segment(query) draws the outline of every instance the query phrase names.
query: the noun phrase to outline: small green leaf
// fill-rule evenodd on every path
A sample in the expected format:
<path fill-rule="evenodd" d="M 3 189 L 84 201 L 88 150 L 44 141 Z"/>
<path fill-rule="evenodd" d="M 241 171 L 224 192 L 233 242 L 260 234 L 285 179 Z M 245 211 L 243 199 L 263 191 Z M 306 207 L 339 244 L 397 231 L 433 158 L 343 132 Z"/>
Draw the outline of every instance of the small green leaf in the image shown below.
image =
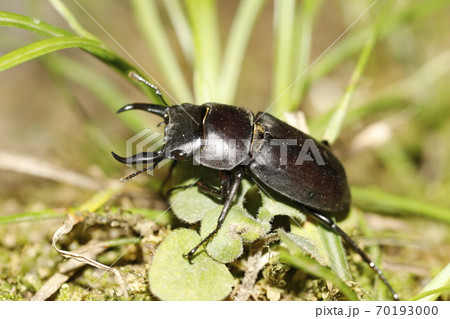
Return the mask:
<path fill-rule="evenodd" d="M 156 251 L 149 273 L 150 288 L 153 294 L 164 300 L 174 300 L 178 301 L 195 300 L 222 300 L 230 293 L 234 281 L 232 276 L 225 265 L 219 263 L 210 258 L 203 250 L 196 254 L 191 264 L 182 256 L 200 242 L 200 236 L 194 231 L 186 229 L 177 229 L 166 238 Z"/>
<path fill-rule="evenodd" d="M 202 220 L 207 213 L 213 209 L 218 207 L 220 205 L 212 199 L 206 195 L 198 191 L 197 186 L 193 186 L 185 190 L 181 189 L 174 192 L 170 198 L 171 208 L 172 210 L 178 218 L 188 223 L 195 223 Z M 194 179 L 190 180 L 191 184 L 196 181 Z"/>
<path fill-rule="evenodd" d="M 206 248 L 209 255 L 216 260 L 223 263 L 228 263 L 239 257 L 243 251 L 243 242 L 252 242 L 266 234 L 266 231 L 260 223 L 253 218 L 241 207 L 237 206 L 233 206 L 230 210 L 225 220 L 223 225 L 219 231 L 208 244 Z M 223 206 L 219 206 L 207 214 L 202 221 L 201 232 L 202 238 L 204 238 L 216 228 L 218 219 Z"/>
<path fill-rule="evenodd" d="M 167 188 L 167 190 L 179 187 L 181 188 L 172 191 L 169 200 L 171 205 L 171 209 L 179 219 L 189 223 L 195 223 L 202 220 L 207 213 L 213 209 L 219 206 L 219 201 L 199 191 L 197 185 L 192 185 L 197 182 L 201 182 L 206 185 L 217 188 L 218 174 L 210 169 L 194 165 L 190 162 L 183 162 L 177 164 L 172 173 L 172 178 Z"/>
<path fill-rule="evenodd" d="M 167 191 L 172 189 L 169 199 L 172 210 L 178 218 L 188 223 L 195 223 L 202 220 L 207 213 L 213 209 L 217 208 L 223 201 L 219 196 L 215 197 L 202 192 L 196 184 L 198 182 L 206 186 L 219 190 L 219 174 L 214 170 L 197 165 L 193 165 L 191 161 L 183 162 L 177 164 L 172 173 L 172 177 L 169 184 L 165 189 Z M 248 180 L 244 179 L 241 183 L 234 204 L 242 206 L 247 199 L 245 196 L 252 185 Z"/>

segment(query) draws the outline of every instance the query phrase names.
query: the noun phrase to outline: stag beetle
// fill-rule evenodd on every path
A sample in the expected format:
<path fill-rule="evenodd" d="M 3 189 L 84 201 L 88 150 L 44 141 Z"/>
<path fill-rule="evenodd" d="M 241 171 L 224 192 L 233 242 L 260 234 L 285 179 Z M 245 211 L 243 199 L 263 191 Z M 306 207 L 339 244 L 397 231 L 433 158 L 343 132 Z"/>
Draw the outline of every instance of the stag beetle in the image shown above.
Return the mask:
<path fill-rule="evenodd" d="M 163 146 L 157 152 L 144 152 L 125 158 L 111 152 L 115 159 L 124 164 L 150 164 L 145 168 L 123 179 L 127 180 L 149 169 L 153 169 L 164 159 L 179 161 L 193 159 L 197 164 L 220 171 L 228 172 L 225 182 L 221 182 L 221 190 L 212 189 L 226 199 L 215 229 L 196 246 L 191 249 L 185 256 L 190 263 L 197 249 L 210 240 L 220 229 L 231 207 L 244 174 L 249 174 L 264 187 L 283 196 L 299 205 L 303 211 L 338 234 L 377 274 L 390 291 L 395 300 L 399 300 L 398 295 L 391 286 L 380 269 L 334 221 L 331 217 L 339 213 L 349 212 L 351 198 L 344 167 L 334 155 L 326 142 L 319 142 L 308 135 L 266 113 L 253 114 L 250 110 L 234 106 L 215 103 L 206 103 L 202 105 L 186 104 L 168 106 L 158 89 L 133 71 L 131 77 L 151 87 L 164 105 L 141 103 L 135 103 L 124 106 L 117 113 L 132 110 L 143 110 L 163 117 L 165 124 Z M 308 153 L 304 152 L 304 146 L 308 146 Z M 298 158 L 303 152 L 304 158 Z M 316 158 L 311 160 L 311 154 Z"/>

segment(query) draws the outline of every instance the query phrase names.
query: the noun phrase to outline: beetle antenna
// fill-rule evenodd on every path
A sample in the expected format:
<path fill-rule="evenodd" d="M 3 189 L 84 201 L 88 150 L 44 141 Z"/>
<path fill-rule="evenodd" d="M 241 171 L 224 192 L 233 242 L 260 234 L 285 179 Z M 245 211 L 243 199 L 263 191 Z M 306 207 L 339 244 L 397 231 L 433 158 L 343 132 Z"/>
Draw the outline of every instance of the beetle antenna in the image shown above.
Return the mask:
<path fill-rule="evenodd" d="M 161 92 L 158 87 L 154 85 L 141 76 L 136 72 L 135 71 L 131 71 L 129 74 L 129 77 L 143 83 L 149 87 L 154 90 L 155 94 L 158 96 L 162 103 L 166 106 L 168 106 L 168 105 L 164 99 L 164 98 L 161 93 Z"/>
<path fill-rule="evenodd" d="M 164 159 L 162 158 L 157 158 L 152 164 L 151 166 L 148 166 L 127 176 L 121 178 L 120 180 L 121 182 L 125 182 L 130 180 L 139 175 L 145 172 L 150 169 L 152 170 Z"/>
<path fill-rule="evenodd" d="M 142 173 L 146 172 L 150 167 L 145 167 L 144 169 L 140 170 L 129 175 L 121 178 L 120 180 L 121 182 L 125 182 L 128 181 Z"/>

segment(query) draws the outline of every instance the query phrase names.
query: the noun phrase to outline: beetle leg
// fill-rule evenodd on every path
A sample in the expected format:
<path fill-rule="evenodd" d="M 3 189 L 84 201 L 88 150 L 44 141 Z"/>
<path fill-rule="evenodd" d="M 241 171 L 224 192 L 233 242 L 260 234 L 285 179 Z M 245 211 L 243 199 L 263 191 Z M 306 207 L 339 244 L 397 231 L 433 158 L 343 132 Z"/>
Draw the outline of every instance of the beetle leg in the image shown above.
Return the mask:
<path fill-rule="evenodd" d="M 169 171 L 167 175 L 164 179 L 159 190 L 159 194 L 160 196 L 163 200 L 167 200 L 168 197 L 172 191 L 172 189 L 165 191 L 166 184 L 168 183 L 173 173 L 173 171 L 178 162 L 179 161 L 173 161 L 170 166 Z"/>
<path fill-rule="evenodd" d="M 395 301 L 399 301 L 399 296 L 392 287 L 387 280 L 382 271 L 371 259 L 364 251 L 360 249 L 356 243 L 339 227 L 337 225 L 333 220 L 325 216 L 310 210 L 306 209 L 307 212 L 317 220 L 323 224 L 327 226 L 341 237 L 348 246 L 358 253 L 361 257 L 379 277 L 389 290 L 392 295 Z"/>
<path fill-rule="evenodd" d="M 214 187 L 199 181 L 196 182 L 190 185 L 186 185 L 174 187 L 170 189 L 165 193 L 162 195 L 164 195 L 163 199 L 167 199 L 168 195 L 169 197 L 173 191 L 178 190 L 182 190 L 190 188 L 194 186 L 198 187 L 198 190 L 202 193 L 206 194 L 207 195 L 211 195 L 217 197 L 223 198 L 224 196 L 222 191 Z"/>
<path fill-rule="evenodd" d="M 209 195 L 223 199 L 227 197 L 229 193 L 230 189 L 230 184 L 231 180 L 230 175 L 228 171 L 220 171 L 220 187 L 218 188 L 204 183 L 200 180 L 190 185 L 179 186 L 171 188 L 166 193 L 161 193 L 161 197 L 166 200 L 170 196 L 172 192 L 176 190 L 185 189 L 195 186 L 198 188 L 198 191 L 204 194 Z M 169 174 L 163 182 L 163 186 L 166 183 L 172 174 L 173 166 L 179 162 L 174 161 L 169 173 Z"/>
<path fill-rule="evenodd" d="M 207 184 L 205 184 L 201 181 L 199 181 L 195 183 L 198 188 L 198 190 L 202 193 L 206 195 L 210 195 L 215 197 L 224 198 L 225 196 L 223 193 L 223 191 L 212 186 Z"/>
<path fill-rule="evenodd" d="M 237 193 L 238 188 L 241 181 L 244 175 L 244 167 L 237 167 L 233 172 L 231 177 L 233 178 L 231 184 L 230 189 L 228 193 L 221 213 L 218 219 L 217 225 L 215 229 L 203 239 L 202 238 L 201 242 L 188 252 L 184 257 L 188 259 L 188 260 L 192 265 L 192 260 L 193 256 L 198 249 L 204 244 L 211 240 L 213 236 L 215 236 L 221 227 L 230 209 L 231 209 L 232 203 Z"/>

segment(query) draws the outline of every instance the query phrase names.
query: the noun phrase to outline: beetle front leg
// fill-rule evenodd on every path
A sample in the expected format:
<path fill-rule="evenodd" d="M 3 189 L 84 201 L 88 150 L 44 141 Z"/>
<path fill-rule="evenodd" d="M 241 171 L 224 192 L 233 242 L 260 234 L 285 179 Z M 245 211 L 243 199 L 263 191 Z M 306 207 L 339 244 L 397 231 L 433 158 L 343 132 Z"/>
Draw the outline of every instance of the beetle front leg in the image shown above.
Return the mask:
<path fill-rule="evenodd" d="M 192 259 L 195 253 L 202 245 L 206 243 L 210 240 L 215 236 L 222 226 L 227 215 L 231 208 L 234 199 L 237 193 L 238 188 L 241 181 L 244 175 L 244 167 L 238 167 L 233 171 L 231 176 L 232 180 L 230 189 L 228 193 L 221 213 L 218 219 L 217 225 L 215 229 L 209 234 L 197 245 L 186 254 L 182 256 L 188 259 L 189 263 L 193 264 L 192 263 Z"/>

